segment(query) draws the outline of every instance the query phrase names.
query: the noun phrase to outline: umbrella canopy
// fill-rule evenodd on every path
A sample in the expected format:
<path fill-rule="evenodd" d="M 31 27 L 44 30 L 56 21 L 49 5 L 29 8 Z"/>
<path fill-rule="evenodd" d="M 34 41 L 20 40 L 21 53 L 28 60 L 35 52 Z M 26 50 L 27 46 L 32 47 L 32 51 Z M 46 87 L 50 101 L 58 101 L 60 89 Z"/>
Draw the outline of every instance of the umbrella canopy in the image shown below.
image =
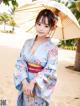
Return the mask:
<path fill-rule="evenodd" d="M 39 12 L 43 9 L 48 8 L 46 9 L 51 9 L 58 17 L 58 21 L 57 26 L 58 26 L 55 31 L 54 30 L 51 36 L 55 37 L 53 38 L 62 39 L 69 39 L 76 38 L 80 38 L 80 27 L 75 17 L 71 11 L 63 4 L 53 1 L 48 1 L 50 2 L 33 2 L 29 4 L 27 4 L 17 9 L 15 13 L 15 16 L 14 16 L 18 26 L 22 27 L 26 32 L 29 32 L 34 34 L 36 33 L 35 30 L 35 26 L 34 28 L 35 22 L 35 20 Z"/>

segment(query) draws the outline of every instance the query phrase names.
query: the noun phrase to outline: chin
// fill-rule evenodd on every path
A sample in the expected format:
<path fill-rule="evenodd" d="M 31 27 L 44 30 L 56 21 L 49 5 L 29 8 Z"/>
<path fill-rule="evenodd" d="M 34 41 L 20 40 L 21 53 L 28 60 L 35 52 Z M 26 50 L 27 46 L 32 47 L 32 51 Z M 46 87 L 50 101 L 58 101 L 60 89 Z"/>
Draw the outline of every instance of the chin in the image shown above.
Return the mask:
<path fill-rule="evenodd" d="M 41 37 L 46 36 L 43 34 L 38 33 L 38 36 Z"/>
<path fill-rule="evenodd" d="M 46 36 L 44 35 L 38 35 L 38 37 L 42 37 L 42 38 Z"/>

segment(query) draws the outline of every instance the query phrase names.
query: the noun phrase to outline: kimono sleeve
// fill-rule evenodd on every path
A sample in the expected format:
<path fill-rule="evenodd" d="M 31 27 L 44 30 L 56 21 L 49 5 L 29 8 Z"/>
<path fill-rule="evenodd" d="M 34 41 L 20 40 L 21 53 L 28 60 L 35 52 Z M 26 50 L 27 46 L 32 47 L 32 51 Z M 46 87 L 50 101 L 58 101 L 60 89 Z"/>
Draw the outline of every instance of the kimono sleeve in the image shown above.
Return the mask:
<path fill-rule="evenodd" d="M 51 95 L 51 91 L 52 92 L 55 85 L 57 81 L 57 76 L 56 72 L 58 60 L 58 47 L 57 46 L 53 46 L 52 49 L 51 47 L 48 53 L 48 60 L 46 65 L 42 71 L 38 73 L 38 75 L 36 79 L 36 82 L 39 87 L 41 90 L 41 95 L 43 98 L 47 98 Z"/>
<path fill-rule="evenodd" d="M 20 56 L 17 58 L 16 63 L 14 69 L 14 74 L 13 72 L 14 80 L 14 81 L 16 89 L 21 90 L 22 88 L 22 80 L 26 78 L 27 78 L 27 73 L 26 72 L 27 68 L 27 64 L 26 63 L 24 54 L 25 46 L 26 46 L 28 41 L 27 40 L 24 44 L 24 45 L 20 53 Z"/>

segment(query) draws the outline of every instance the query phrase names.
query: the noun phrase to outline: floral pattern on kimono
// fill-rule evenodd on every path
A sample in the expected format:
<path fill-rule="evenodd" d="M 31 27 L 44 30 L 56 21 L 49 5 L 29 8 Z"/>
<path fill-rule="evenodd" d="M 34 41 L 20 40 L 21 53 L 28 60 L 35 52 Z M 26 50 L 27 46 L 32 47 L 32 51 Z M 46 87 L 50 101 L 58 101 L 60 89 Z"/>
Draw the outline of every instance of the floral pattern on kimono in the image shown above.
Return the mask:
<path fill-rule="evenodd" d="M 50 39 L 46 42 L 45 42 L 39 46 L 33 56 L 29 51 L 31 47 L 34 42 L 34 39 L 30 39 L 25 42 L 20 54 L 20 57 L 18 57 L 15 65 L 14 76 L 15 87 L 18 89 L 19 93 L 18 100 L 17 98 L 18 103 L 17 101 L 17 106 L 22 106 L 26 106 L 26 105 L 25 104 L 21 105 L 21 102 L 19 101 L 19 97 L 21 97 L 22 91 L 22 80 L 26 78 L 27 81 L 30 81 L 35 78 L 35 74 L 30 72 L 29 71 L 27 66 L 27 62 L 28 62 L 41 65 L 44 67 L 41 71 L 42 72 L 38 72 L 36 79 L 36 84 L 39 85 L 35 87 L 33 92 L 35 92 L 36 96 L 34 98 L 34 103 L 33 101 L 32 105 L 27 105 L 27 106 L 40 106 L 45 106 L 44 103 L 46 103 L 46 106 L 47 106 L 50 104 L 50 97 L 53 91 L 57 81 L 57 77 L 56 72 L 58 60 L 58 50 L 57 46 L 56 46 L 52 43 Z M 28 98 L 26 96 L 26 98 L 24 97 L 22 101 L 23 101 L 26 99 L 26 102 Z M 36 104 L 36 102 L 35 102 L 38 97 L 40 99 L 38 100 L 37 101 L 37 105 Z M 46 83 L 45 81 L 46 79 Z M 28 102 L 26 103 L 28 104 Z"/>

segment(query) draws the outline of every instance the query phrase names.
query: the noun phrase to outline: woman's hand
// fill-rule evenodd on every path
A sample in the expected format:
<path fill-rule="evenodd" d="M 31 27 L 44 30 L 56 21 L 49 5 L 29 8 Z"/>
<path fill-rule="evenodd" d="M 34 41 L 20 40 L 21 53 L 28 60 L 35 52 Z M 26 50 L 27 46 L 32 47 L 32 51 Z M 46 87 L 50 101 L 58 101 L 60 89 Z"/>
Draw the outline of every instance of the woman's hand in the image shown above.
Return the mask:
<path fill-rule="evenodd" d="M 24 95 L 29 96 L 31 95 L 31 87 L 29 83 L 28 83 L 26 79 L 25 78 L 22 82 L 23 86 L 22 90 L 23 90 Z"/>
<path fill-rule="evenodd" d="M 31 91 L 31 96 L 34 96 L 33 91 L 35 83 L 35 80 L 31 80 L 30 84 L 29 84 Z"/>
<path fill-rule="evenodd" d="M 31 89 L 31 92 L 33 90 L 35 82 L 33 81 L 35 80 L 31 80 L 31 83 L 30 81 L 29 85 Z"/>

